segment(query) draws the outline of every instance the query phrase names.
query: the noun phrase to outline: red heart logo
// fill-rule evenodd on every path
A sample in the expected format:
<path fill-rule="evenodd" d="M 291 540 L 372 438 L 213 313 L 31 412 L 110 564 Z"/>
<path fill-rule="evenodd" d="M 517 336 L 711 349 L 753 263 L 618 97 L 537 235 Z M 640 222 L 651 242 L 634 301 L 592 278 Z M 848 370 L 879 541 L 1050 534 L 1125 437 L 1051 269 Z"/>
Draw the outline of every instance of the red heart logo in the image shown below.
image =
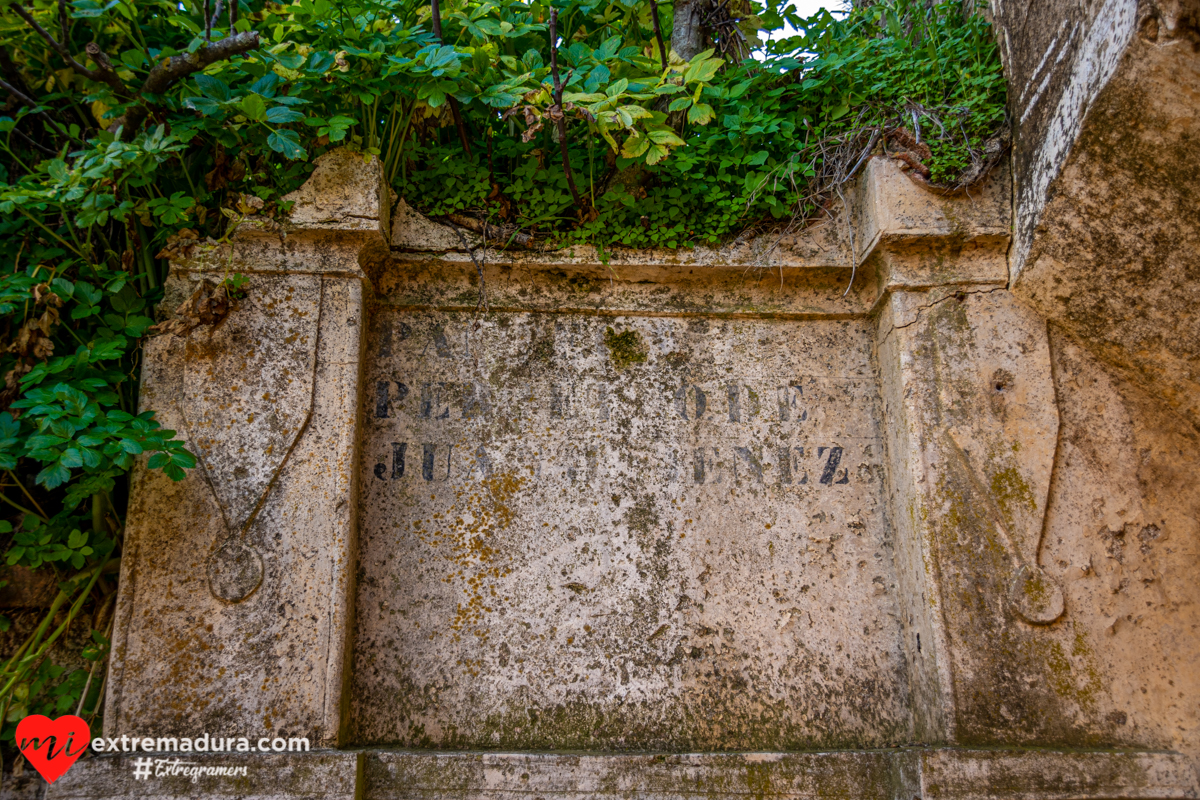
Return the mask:
<path fill-rule="evenodd" d="M 76 715 L 65 715 L 54 720 L 42 715 L 31 715 L 24 718 L 18 723 L 16 731 L 16 742 L 19 750 L 48 783 L 52 783 L 68 770 L 87 748 L 90 741 L 90 730 L 86 721 Z"/>

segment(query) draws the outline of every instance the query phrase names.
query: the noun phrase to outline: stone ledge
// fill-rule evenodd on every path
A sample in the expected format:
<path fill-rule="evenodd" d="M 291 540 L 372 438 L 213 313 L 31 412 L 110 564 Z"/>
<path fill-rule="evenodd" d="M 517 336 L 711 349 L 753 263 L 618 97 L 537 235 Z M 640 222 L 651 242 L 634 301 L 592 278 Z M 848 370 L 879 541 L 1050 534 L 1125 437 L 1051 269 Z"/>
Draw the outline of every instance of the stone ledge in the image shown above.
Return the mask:
<path fill-rule="evenodd" d="M 1067 800 L 1080 798 L 1192 798 L 1197 796 L 1197 777 L 1188 759 L 1179 754 L 1123 751 L 1094 752 L 1082 751 L 1036 751 L 947 749 L 919 752 L 921 800 L 949 799 L 966 800 Z"/>
<path fill-rule="evenodd" d="M 880 157 L 870 160 L 846 198 L 851 208 L 799 231 L 737 240 L 724 246 L 673 250 L 615 248 L 604 253 L 587 244 L 550 251 L 475 249 L 490 288 L 500 289 L 490 306 L 528 310 L 576 308 L 591 313 L 654 312 L 802 318 L 842 318 L 872 313 L 892 289 L 1008 284 L 1009 200 L 1007 167 L 998 168 L 974 196 L 942 196 L 914 184 L 892 160 Z M 358 279 L 389 296 L 390 304 L 443 308 L 475 308 L 478 269 L 464 247 L 479 248 L 480 236 L 426 219 L 400 199 L 389 220 L 386 187 L 381 186 L 378 162 L 335 150 L 320 159 L 311 179 L 287 198 L 297 201 L 289 219 L 281 224 L 257 217 L 244 220 L 230 243 L 198 245 L 172 263 L 174 273 L 314 274 Z M 530 297 L 528 286 L 543 277 L 563 285 L 551 297 Z M 700 303 L 663 302 L 662 287 L 706 298 Z"/>
<path fill-rule="evenodd" d="M 198 766 L 246 768 L 245 776 L 198 776 L 195 781 L 188 775 L 152 777 L 140 780 L 134 777 L 135 762 L 140 756 L 98 757 L 79 762 L 40 795 L 47 800 L 62 800 L 90 798 L 151 798 L 232 797 L 265 800 L 312 797 L 351 800 L 360 796 L 358 789 L 361 779 L 362 753 L 324 751 L 299 754 L 213 754 L 194 756 L 187 754 L 161 754 L 152 758 L 177 758 Z"/>
<path fill-rule="evenodd" d="M 320 797 L 380 800 L 549 796 L 572 800 L 607 796 L 667 799 L 709 797 L 850 798 L 892 800 L 952 798 L 963 800 L 1085 800 L 1089 798 L 1197 798 L 1195 772 L 1183 756 L 1162 752 L 940 749 L 907 749 L 778 753 L 682 754 L 595 754 L 387 751 L 321 751 L 303 754 L 195 755 L 183 759 L 200 765 L 248 767 L 245 777 L 159 777 L 138 781 L 132 776 L 136 756 L 100 757 L 81 762 L 44 793 L 47 800 L 110 797 L 140 798 L 229 797 L 254 798 Z"/>

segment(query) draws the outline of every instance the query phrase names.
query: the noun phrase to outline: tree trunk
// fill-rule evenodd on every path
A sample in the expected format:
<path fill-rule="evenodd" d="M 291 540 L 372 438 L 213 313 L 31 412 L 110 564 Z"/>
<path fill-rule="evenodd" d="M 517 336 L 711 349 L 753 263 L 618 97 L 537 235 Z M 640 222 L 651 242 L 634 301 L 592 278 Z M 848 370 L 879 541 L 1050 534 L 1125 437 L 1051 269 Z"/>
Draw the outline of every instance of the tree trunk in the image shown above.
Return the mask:
<path fill-rule="evenodd" d="M 706 37 L 702 22 L 702 16 L 708 5 L 707 0 L 674 0 L 674 18 L 671 39 L 671 48 L 682 60 L 689 61 L 697 54 L 705 49 Z"/>

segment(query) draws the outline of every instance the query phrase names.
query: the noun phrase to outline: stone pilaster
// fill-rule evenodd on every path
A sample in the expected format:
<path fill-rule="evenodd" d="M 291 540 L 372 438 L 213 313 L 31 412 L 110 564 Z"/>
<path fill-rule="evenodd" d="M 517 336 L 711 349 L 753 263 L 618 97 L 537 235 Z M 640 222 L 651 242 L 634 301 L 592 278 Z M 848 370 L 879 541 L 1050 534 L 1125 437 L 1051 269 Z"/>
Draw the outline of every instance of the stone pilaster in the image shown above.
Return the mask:
<path fill-rule="evenodd" d="M 183 325 L 146 343 L 141 405 L 186 441 L 200 463 L 178 484 L 156 471 L 136 470 L 127 526 L 104 729 L 106 736 L 308 736 L 315 745 L 340 743 L 351 624 L 356 536 L 356 436 L 366 281 L 359 261 L 385 243 L 387 201 L 378 163 L 342 151 L 319 160 L 313 177 L 294 195 L 290 225 L 252 219 L 242 223 L 231 245 L 198 245 L 171 265 L 165 308 L 219 283 L 231 272 L 249 276 L 247 292 L 217 324 Z"/>

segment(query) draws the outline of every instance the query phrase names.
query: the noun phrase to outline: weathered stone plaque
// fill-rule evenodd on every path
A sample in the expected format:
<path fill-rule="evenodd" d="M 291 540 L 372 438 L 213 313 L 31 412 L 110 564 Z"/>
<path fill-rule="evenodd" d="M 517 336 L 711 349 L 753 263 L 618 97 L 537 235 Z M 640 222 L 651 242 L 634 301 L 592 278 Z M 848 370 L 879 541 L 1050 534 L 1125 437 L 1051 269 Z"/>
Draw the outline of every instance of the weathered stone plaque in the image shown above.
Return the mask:
<path fill-rule="evenodd" d="M 495 313 L 479 320 L 469 313 L 385 309 L 377 311 L 368 342 L 361 484 L 361 535 L 352 737 L 355 741 L 433 747 L 752 749 L 877 745 L 903 740 L 909 721 L 884 491 L 877 390 L 867 322 Z"/>
<path fill-rule="evenodd" d="M 1009 182 L 1000 174 L 981 197 L 927 195 L 889 159 L 869 159 L 851 197 L 868 252 L 851 267 L 840 223 L 798 231 L 791 246 L 761 241 L 676 253 L 515 252 L 461 251 L 458 233 L 407 212 L 386 243 L 387 206 L 379 162 L 333 150 L 297 195 L 290 232 L 254 222 L 226 245 L 204 245 L 172 268 L 167 297 L 185 298 L 199 280 L 219 281 L 233 262 L 253 277 L 251 293 L 221 324 L 147 342 L 141 399 L 202 458 L 182 483 L 139 470 L 128 511 L 103 737 L 193 735 L 222 728 L 310 738 L 319 752 L 257 754 L 247 782 L 135 781 L 136 754 L 84 759 L 46 797 L 337 794 L 368 798 L 634 797 L 1077 798 L 1196 798 L 1197 708 L 1196 437 L 1186 421 L 1016 300 L 1008 290 Z M 493 311 L 475 317 L 483 279 Z M 215 767 L 240 754 L 197 754 Z"/>

